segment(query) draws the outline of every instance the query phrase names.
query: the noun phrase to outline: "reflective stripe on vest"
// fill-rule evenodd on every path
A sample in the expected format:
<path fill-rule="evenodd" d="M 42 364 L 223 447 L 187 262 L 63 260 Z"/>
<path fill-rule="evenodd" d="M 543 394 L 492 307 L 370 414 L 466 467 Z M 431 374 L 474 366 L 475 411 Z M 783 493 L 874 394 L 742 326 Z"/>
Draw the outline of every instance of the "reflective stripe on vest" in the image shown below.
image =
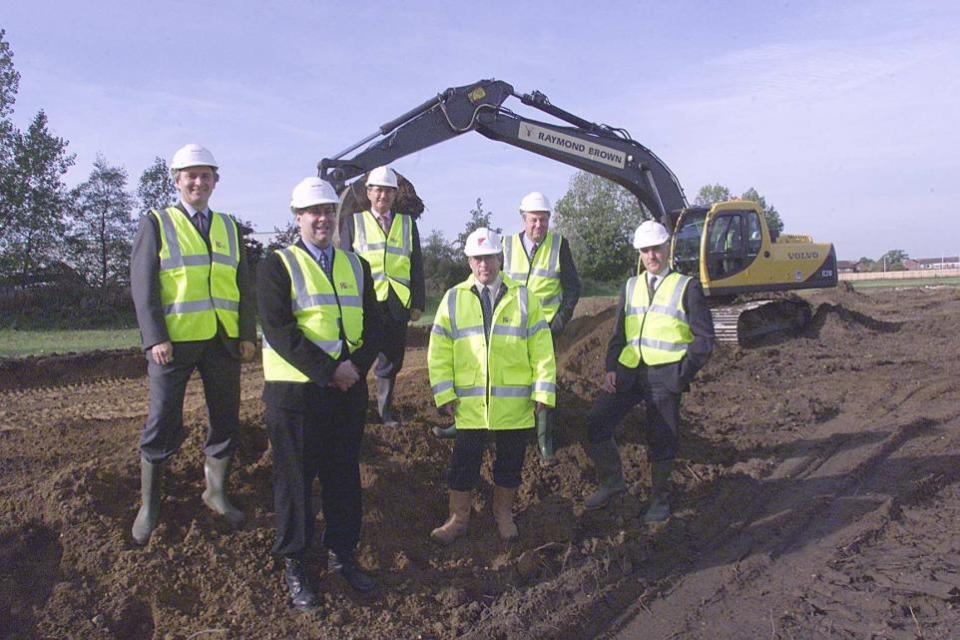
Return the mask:
<path fill-rule="evenodd" d="M 412 220 L 409 216 L 397 213 L 393 214 L 389 233 L 385 234 L 376 217 L 369 210 L 353 214 L 354 230 L 353 249 L 370 264 L 378 301 L 386 301 L 391 286 L 404 306 L 409 308 L 411 296 L 410 290 L 411 276 L 411 257 L 413 249 Z"/>
<path fill-rule="evenodd" d="M 562 301 L 562 291 L 560 261 L 560 248 L 562 237 L 549 231 L 535 253 L 532 266 L 525 250 L 520 234 L 513 235 L 504 246 L 504 271 L 513 279 L 527 287 L 541 302 L 547 322 L 551 321 L 558 311 Z"/>
<path fill-rule="evenodd" d="M 240 294 L 237 282 L 237 272 L 240 256 L 239 232 L 235 221 L 228 215 L 211 211 L 209 234 L 210 248 L 188 216 L 178 208 L 170 207 L 163 210 L 152 210 L 151 214 L 157 218 L 160 238 L 159 268 L 160 296 L 169 338 L 173 342 L 209 339 L 216 334 L 218 321 L 230 338 L 239 338 L 239 310 Z"/>
<path fill-rule="evenodd" d="M 291 306 L 298 328 L 307 339 L 335 360 L 341 357 L 343 350 L 342 335 L 346 337 L 348 353 L 352 353 L 363 345 L 363 272 L 359 258 L 349 251 L 334 251 L 332 284 L 311 254 L 297 246 L 291 246 L 277 251 L 290 276 L 291 284 Z M 263 365 L 265 381 L 309 382 L 309 378 L 281 356 L 263 339 Z"/>
<path fill-rule="evenodd" d="M 428 355 L 431 388 L 436 397 L 459 399 L 455 418 L 458 428 L 516 429 L 533 426 L 533 399 L 555 404 L 555 364 L 549 328 L 536 301 L 524 286 L 511 282 L 493 311 L 489 341 L 484 334 L 482 309 L 472 278 L 448 291 L 441 304 L 432 331 Z"/>
<path fill-rule="evenodd" d="M 650 302 L 645 275 L 631 277 L 626 283 L 624 310 L 624 331 L 626 342 L 618 359 L 620 363 L 628 367 L 635 368 L 642 362 L 648 365 L 657 365 L 678 362 L 684 357 L 688 344 L 694 340 L 683 304 L 683 294 L 692 278 L 672 271 L 659 284 Z"/>

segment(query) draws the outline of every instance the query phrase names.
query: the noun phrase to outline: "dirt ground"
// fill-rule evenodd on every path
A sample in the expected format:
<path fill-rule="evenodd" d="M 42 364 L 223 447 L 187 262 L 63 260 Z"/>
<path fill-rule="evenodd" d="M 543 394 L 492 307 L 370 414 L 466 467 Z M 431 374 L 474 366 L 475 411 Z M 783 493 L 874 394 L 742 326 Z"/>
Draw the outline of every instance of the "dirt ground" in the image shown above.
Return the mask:
<path fill-rule="evenodd" d="M 674 518 L 650 527 L 641 522 L 650 483 L 639 410 L 617 432 L 631 492 L 604 511 L 584 513 L 583 496 L 593 488 L 594 472 L 581 446 L 584 416 L 597 390 L 614 310 L 600 303 L 582 310 L 559 345 L 562 438 L 558 466 L 543 470 L 530 446 L 516 512 L 522 538 L 512 547 L 499 542 L 490 511 L 490 467 L 487 459 L 469 536 L 448 549 L 432 545 L 427 534 L 446 517 L 444 471 L 452 447 L 428 433 L 440 420 L 431 405 L 423 345 L 411 348 L 397 395 L 404 423 L 398 431 L 368 424 L 362 455 L 365 527 L 358 557 L 380 584 L 373 596 L 357 595 L 314 554 L 312 575 L 325 603 L 318 614 L 300 614 L 288 609 L 278 566 L 269 554 L 273 533 L 270 452 L 262 418 L 260 366 L 244 367 L 241 437 L 233 483 L 235 500 L 249 515 L 245 527 L 233 531 L 202 506 L 202 439 L 206 418 L 199 384 L 191 381 L 184 414 L 190 437 L 166 473 L 161 524 L 146 548 L 134 547 L 129 532 L 139 499 L 137 436 L 147 408 L 145 365 L 137 352 L 0 362 L 0 638 L 455 638 L 730 638 L 960 638 L 960 351 L 960 288 L 892 290 L 861 295 L 844 289 L 811 295 L 815 322 L 803 335 L 748 349 L 722 345 L 683 401 L 683 455 L 675 471 Z"/>

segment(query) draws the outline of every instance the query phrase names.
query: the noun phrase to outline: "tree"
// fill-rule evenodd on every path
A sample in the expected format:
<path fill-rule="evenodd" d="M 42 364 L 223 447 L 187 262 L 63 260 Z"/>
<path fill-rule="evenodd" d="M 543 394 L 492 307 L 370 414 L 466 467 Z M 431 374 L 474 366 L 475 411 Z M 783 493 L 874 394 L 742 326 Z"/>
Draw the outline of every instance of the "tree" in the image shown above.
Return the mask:
<path fill-rule="evenodd" d="M 491 221 L 492 212 L 483 210 L 482 199 L 477 197 L 475 208 L 470 210 L 470 217 L 467 222 L 464 229 L 458 236 L 456 242 L 456 246 L 461 255 L 466 244 L 466 240 L 470 233 L 479 228 L 483 227 L 490 228 L 498 233 L 502 232 L 502 228 L 491 228 Z"/>
<path fill-rule="evenodd" d="M 567 193 L 557 202 L 555 210 L 556 227 L 570 242 L 579 273 L 584 277 L 602 281 L 619 279 L 634 272 L 638 257 L 632 246 L 632 234 L 640 222 L 651 217 L 635 196 L 622 187 L 608 180 L 590 173 L 578 172 L 571 180 Z"/>
<path fill-rule="evenodd" d="M 12 122 L 11 117 L 19 85 L 20 76 L 13 64 L 13 54 L 8 43 L 4 40 L 5 30 L 0 29 L 0 236 L 4 235 L 8 225 L 12 220 L 15 208 L 13 197 L 15 167 L 14 160 L 14 150 L 16 138 L 16 130 Z"/>
<path fill-rule="evenodd" d="M 892 271 L 901 270 L 905 270 L 903 262 L 909 259 L 909 255 L 906 251 L 898 249 L 892 249 L 883 254 L 877 261 L 878 270 Z"/>
<path fill-rule="evenodd" d="M 135 200 L 127 191 L 127 171 L 119 166 L 110 166 L 104 157 L 98 154 L 89 178 L 71 191 L 71 206 L 76 232 L 69 239 L 73 264 L 89 285 L 100 289 L 127 284 L 129 279 L 129 257 L 135 230 L 132 215 Z"/>
<path fill-rule="evenodd" d="M 25 135 L 19 132 L 14 134 L 13 173 L 3 195 L 11 211 L 0 239 L 0 272 L 7 275 L 16 275 L 26 284 L 34 273 L 43 270 L 59 259 L 60 247 L 49 239 L 51 234 L 62 226 L 62 218 L 65 207 L 66 191 L 62 178 L 75 160 L 75 155 L 66 153 L 67 141 L 51 134 L 47 127 L 47 117 L 41 109 L 34 118 Z"/>
<path fill-rule="evenodd" d="M 428 296 L 438 296 L 467 277 L 470 271 L 462 252 L 453 243 L 449 242 L 441 231 L 433 229 L 422 246 L 422 254 L 425 277 L 426 291 Z"/>
<path fill-rule="evenodd" d="M 156 156 L 152 164 L 141 174 L 137 191 L 138 206 L 140 215 L 146 215 L 152 209 L 163 208 L 176 201 L 177 190 L 166 163 L 162 157 Z"/>
<path fill-rule="evenodd" d="M 296 243 L 300 236 L 300 230 L 296 223 L 291 220 L 286 224 L 284 228 L 274 227 L 273 232 L 273 236 L 266 248 L 265 253 L 269 253 Z"/>
<path fill-rule="evenodd" d="M 732 197 L 730 190 L 726 187 L 719 184 L 705 185 L 701 187 L 695 199 L 694 204 L 700 206 L 709 206 L 715 203 L 730 200 Z"/>
<path fill-rule="evenodd" d="M 237 220 L 238 231 L 240 235 L 242 247 L 245 252 L 246 258 L 252 272 L 255 272 L 260 260 L 265 256 L 265 252 L 264 245 L 253 236 L 256 232 L 252 222 L 238 219 Z"/>

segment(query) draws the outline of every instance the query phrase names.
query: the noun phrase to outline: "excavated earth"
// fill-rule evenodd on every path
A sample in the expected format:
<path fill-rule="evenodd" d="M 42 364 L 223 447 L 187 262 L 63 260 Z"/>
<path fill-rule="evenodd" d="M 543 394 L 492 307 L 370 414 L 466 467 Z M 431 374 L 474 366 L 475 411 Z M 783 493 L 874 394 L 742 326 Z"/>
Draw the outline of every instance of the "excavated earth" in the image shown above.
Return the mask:
<path fill-rule="evenodd" d="M 429 433 L 440 421 L 431 403 L 425 366 L 424 332 L 417 333 L 401 378 L 398 402 L 405 423 L 395 431 L 370 422 L 363 445 L 364 530 L 358 558 L 380 583 L 374 595 L 360 596 L 324 567 L 319 549 L 310 560 L 324 606 L 313 615 L 289 610 L 277 564 L 269 552 L 273 537 L 272 458 L 263 422 L 261 369 L 257 364 L 244 367 L 240 443 L 232 488 L 249 521 L 238 531 L 213 518 L 199 499 L 203 487 L 201 446 L 206 418 L 199 384 L 192 380 L 185 403 L 188 440 L 166 472 L 161 524 L 147 547 L 135 548 L 128 535 L 138 500 L 137 436 L 147 408 L 146 366 L 137 352 L 0 362 L 0 638 L 479 638 L 484 640 L 523 638 L 960 638 L 960 341 L 960 289 L 939 287 L 863 294 L 843 289 L 808 296 L 815 312 L 813 324 L 800 336 L 772 336 L 755 348 L 722 345 L 683 401 L 683 453 L 675 471 L 674 518 L 650 527 L 641 521 L 649 486 L 641 410 L 632 413 L 617 432 L 630 491 L 604 511 L 584 513 L 582 496 L 593 487 L 593 469 L 582 448 L 585 414 L 597 391 L 614 314 L 609 300 L 585 303 L 558 347 L 562 436 L 558 466 L 543 470 L 531 445 L 516 510 L 522 537 L 511 547 L 499 542 L 490 511 L 490 460 L 486 459 L 469 536 L 447 549 L 432 545 L 427 535 L 446 515 L 444 472 L 452 447 Z"/>

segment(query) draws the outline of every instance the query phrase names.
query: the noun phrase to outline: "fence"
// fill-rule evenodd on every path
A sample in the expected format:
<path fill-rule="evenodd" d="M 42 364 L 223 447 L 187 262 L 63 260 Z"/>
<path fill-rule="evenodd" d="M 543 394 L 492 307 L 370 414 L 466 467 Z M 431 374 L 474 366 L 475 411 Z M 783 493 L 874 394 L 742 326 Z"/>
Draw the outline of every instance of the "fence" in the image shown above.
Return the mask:
<path fill-rule="evenodd" d="M 841 273 L 837 275 L 840 281 L 878 280 L 924 279 L 947 278 L 951 278 L 960 277 L 960 269 L 930 269 L 926 270 L 895 271 L 879 272 L 855 273 Z"/>

